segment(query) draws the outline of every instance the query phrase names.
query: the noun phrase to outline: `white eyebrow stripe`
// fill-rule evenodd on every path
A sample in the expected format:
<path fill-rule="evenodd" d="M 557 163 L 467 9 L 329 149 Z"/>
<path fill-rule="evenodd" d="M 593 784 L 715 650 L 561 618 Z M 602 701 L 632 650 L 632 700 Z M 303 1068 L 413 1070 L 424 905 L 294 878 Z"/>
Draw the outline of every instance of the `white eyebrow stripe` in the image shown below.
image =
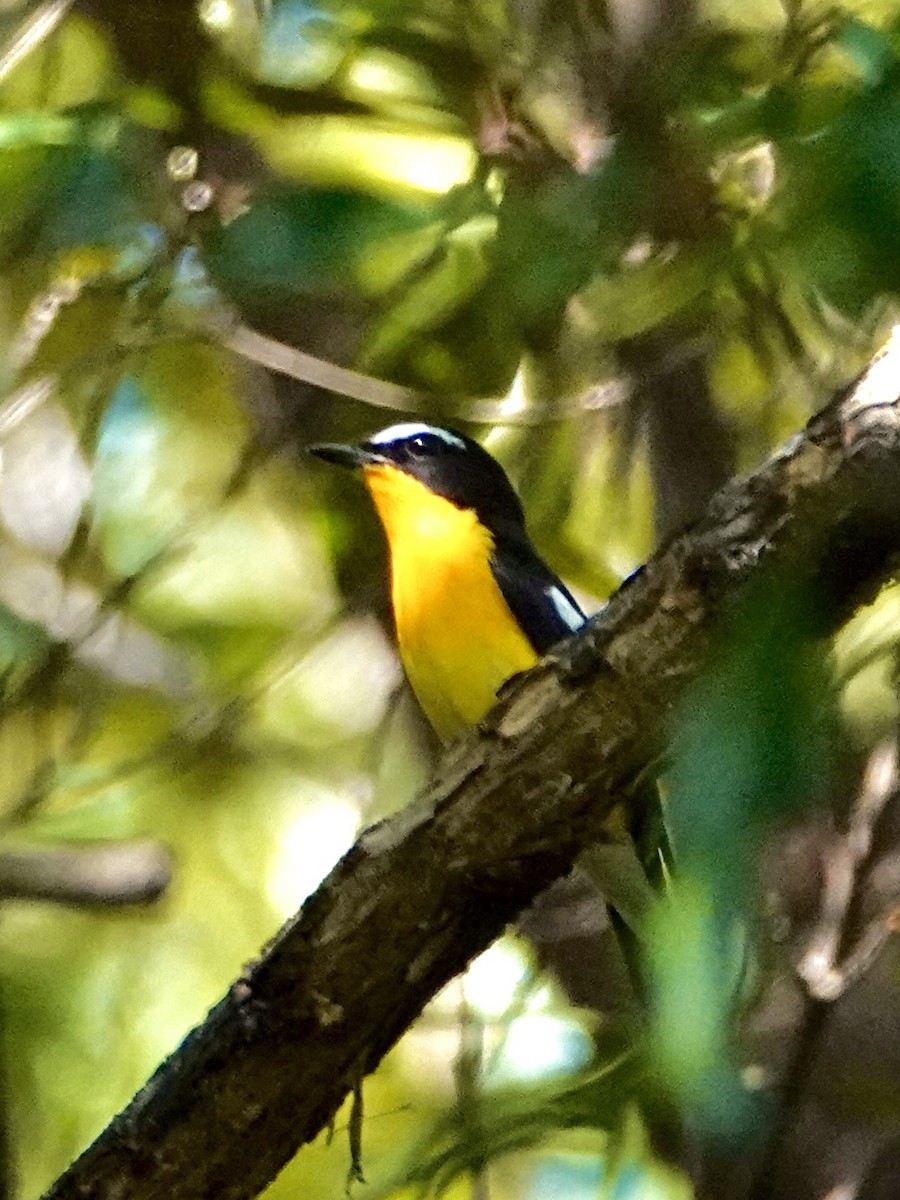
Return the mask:
<path fill-rule="evenodd" d="M 585 617 L 579 610 L 558 587 L 554 586 L 547 593 L 561 619 L 573 632 L 582 626 L 585 621 Z"/>
<path fill-rule="evenodd" d="M 465 449 L 465 444 L 462 439 L 443 429 L 422 423 L 416 423 L 411 422 L 393 425 L 368 438 L 369 445 L 379 446 L 417 436 L 433 436 L 459 449 Z"/>

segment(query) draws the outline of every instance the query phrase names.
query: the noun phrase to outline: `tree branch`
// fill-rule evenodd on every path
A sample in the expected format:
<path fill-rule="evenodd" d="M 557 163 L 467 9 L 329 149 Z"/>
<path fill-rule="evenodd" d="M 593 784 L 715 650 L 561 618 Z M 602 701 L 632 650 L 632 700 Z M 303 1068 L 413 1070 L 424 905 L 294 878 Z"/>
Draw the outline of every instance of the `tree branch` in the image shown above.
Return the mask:
<path fill-rule="evenodd" d="M 702 663 L 714 624 L 747 580 L 769 564 L 802 571 L 821 594 L 822 634 L 830 632 L 861 601 L 874 594 L 900 550 L 900 337 L 896 335 L 882 356 L 787 448 L 749 479 L 732 482 L 714 498 L 704 518 L 632 577 L 583 631 L 522 678 L 512 681 L 481 728 L 447 750 L 427 791 L 411 807 L 366 832 L 302 908 L 112 1124 L 47 1193 L 48 1200 L 183 1198 L 234 1200 L 255 1195 L 301 1147 L 330 1122 L 343 1099 L 380 1060 L 443 984 L 464 968 L 542 888 L 569 869 L 580 850 L 594 838 L 608 812 L 664 750 L 669 716 Z"/>
<path fill-rule="evenodd" d="M 118 906 L 130 904 L 146 904 L 159 899 L 171 881 L 173 867 L 171 856 L 165 847 L 152 839 L 130 839 L 106 843 L 87 843 L 46 847 L 35 846 L 0 849 L 0 901 L 30 899 L 80 906 Z"/>

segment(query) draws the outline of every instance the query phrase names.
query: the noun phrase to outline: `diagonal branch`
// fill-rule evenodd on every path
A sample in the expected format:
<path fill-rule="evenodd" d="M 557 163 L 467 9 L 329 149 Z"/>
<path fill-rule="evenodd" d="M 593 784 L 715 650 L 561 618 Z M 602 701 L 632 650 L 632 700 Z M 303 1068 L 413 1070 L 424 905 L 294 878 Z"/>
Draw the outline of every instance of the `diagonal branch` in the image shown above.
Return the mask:
<path fill-rule="evenodd" d="M 442 985 L 464 968 L 545 885 L 568 870 L 612 807 L 664 750 L 668 717 L 702 662 L 715 621 L 749 579 L 770 563 L 802 571 L 819 591 L 826 634 L 859 603 L 874 594 L 900 550 L 900 344 L 899 334 L 865 374 L 756 475 L 731 483 L 715 497 L 703 519 L 628 580 L 599 615 L 557 654 L 509 685 L 482 728 L 449 749 L 426 792 L 408 809 L 366 832 L 310 899 L 112 1124 L 47 1193 L 47 1200 L 183 1198 L 234 1200 L 255 1195 L 301 1146 L 329 1124 L 342 1100 L 379 1061 Z"/>

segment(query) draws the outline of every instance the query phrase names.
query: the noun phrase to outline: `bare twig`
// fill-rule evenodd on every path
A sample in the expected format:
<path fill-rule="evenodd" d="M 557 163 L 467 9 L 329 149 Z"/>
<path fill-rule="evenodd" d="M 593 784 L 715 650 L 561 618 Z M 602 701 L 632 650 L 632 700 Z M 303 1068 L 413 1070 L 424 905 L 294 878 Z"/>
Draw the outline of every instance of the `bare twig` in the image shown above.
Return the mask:
<path fill-rule="evenodd" d="M 802 1012 L 777 1097 L 777 1119 L 750 1188 L 749 1200 L 766 1200 L 777 1193 L 777 1172 L 806 1091 L 814 1063 L 822 1048 L 832 1004 L 866 973 L 892 930 L 892 913 L 898 900 L 895 895 L 880 903 L 877 915 L 863 924 L 861 932 L 856 933 L 854 920 L 872 856 L 877 827 L 898 791 L 898 749 L 896 739 L 884 741 L 871 754 L 845 830 L 832 834 L 822 856 L 823 884 L 818 920 L 796 969 L 805 986 Z M 856 941 L 848 948 L 848 942 L 855 933 Z"/>
<path fill-rule="evenodd" d="M 115 906 L 148 902 L 158 899 L 170 883 L 172 874 L 171 856 L 159 842 L 147 839 L 75 846 L 0 850 L 0 899 L 34 899 L 69 905 Z"/>
<path fill-rule="evenodd" d="M 898 753 L 896 741 L 883 742 L 870 756 L 862 786 L 845 833 L 835 835 L 824 857 L 824 884 L 820 918 L 797 968 L 812 997 L 824 1001 L 833 1001 L 865 972 L 891 931 L 890 916 L 898 900 L 895 896 L 887 909 L 869 922 L 842 962 L 838 959 L 845 946 L 848 920 L 862 869 L 870 856 L 875 827 L 887 803 L 896 792 L 898 779 Z"/>
<path fill-rule="evenodd" d="M 43 43 L 56 29 L 71 8 L 74 0 L 47 0 L 26 17 L 0 52 L 0 81 L 4 80 L 14 68 Z"/>
<path fill-rule="evenodd" d="M 354 399 L 378 408 L 428 415 L 435 411 L 435 401 L 423 393 L 345 368 L 273 339 L 238 323 L 224 335 L 224 344 L 242 357 L 284 375 Z M 629 387 L 621 380 L 611 379 L 597 384 L 572 399 L 553 406 L 552 410 L 520 404 L 515 397 L 458 400 L 453 402 L 452 410 L 455 419 L 478 424 L 530 425 L 567 419 L 585 412 L 611 407 L 623 402 L 629 394 Z"/>

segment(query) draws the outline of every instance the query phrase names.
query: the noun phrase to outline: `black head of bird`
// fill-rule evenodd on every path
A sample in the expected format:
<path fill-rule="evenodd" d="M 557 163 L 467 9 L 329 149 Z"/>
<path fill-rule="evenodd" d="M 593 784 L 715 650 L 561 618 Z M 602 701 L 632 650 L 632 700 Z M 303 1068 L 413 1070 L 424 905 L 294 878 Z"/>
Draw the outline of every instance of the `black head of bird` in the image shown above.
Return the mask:
<path fill-rule="evenodd" d="M 312 453 L 330 462 L 363 469 L 367 483 L 379 468 L 393 468 L 421 484 L 429 493 L 445 500 L 460 510 L 473 510 L 486 528 L 505 531 L 512 535 L 525 529 L 524 514 L 520 500 L 499 463 L 474 440 L 456 431 L 422 424 L 405 423 L 393 426 L 356 445 L 318 445 L 310 448 Z"/>
<path fill-rule="evenodd" d="M 447 739 L 480 719 L 493 702 L 500 685 L 514 673 L 527 669 L 552 645 L 582 625 L 585 616 L 564 585 L 541 560 L 526 534 L 522 505 L 501 466 L 477 442 L 456 431 L 417 423 L 403 423 L 389 428 L 355 445 L 313 445 L 310 452 L 327 461 L 360 470 L 387 535 L 391 561 L 391 592 L 399 645 L 406 673 L 424 711 L 440 736 Z"/>

